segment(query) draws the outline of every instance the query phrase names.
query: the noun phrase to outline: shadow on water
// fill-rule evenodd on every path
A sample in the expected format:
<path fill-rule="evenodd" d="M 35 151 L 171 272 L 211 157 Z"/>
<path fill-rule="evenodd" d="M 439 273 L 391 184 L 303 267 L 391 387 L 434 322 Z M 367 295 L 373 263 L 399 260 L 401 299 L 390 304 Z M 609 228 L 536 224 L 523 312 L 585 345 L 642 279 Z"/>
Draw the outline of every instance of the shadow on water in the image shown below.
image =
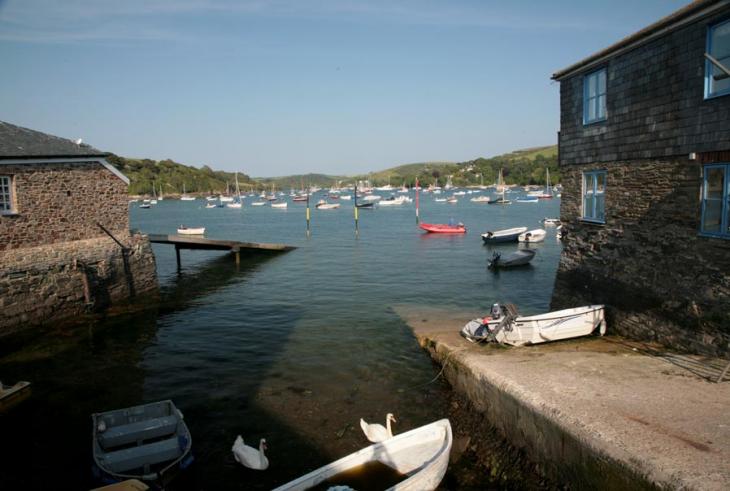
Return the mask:
<path fill-rule="evenodd" d="M 227 256 L 206 262 L 194 271 L 182 273 L 161 290 L 161 301 L 157 308 L 122 316 L 95 318 L 69 326 L 47 328 L 30 339 L 12 342 L 0 355 L 0 373 L 5 381 L 31 380 L 34 392 L 27 401 L 0 417 L 0 463 L 0 489 L 87 489 L 91 488 L 91 413 L 169 398 L 183 411 L 193 436 L 193 450 L 197 462 L 185 479 L 177 482 L 182 489 L 268 489 L 282 480 L 276 470 L 290 461 L 305 465 L 324 459 L 318 450 L 257 404 L 256 395 L 264 376 L 287 342 L 290 329 L 297 321 L 297 310 L 282 305 L 274 317 L 279 319 L 275 326 L 262 326 L 256 340 L 269 355 L 238 366 L 221 363 L 227 351 L 244 360 L 246 327 L 242 318 L 242 336 L 216 332 L 216 316 L 206 326 L 198 313 L 195 321 L 187 322 L 186 317 L 196 310 L 216 303 L 209 298 L 228 288 L 242 288 L 251 275 L 275 257 L 265 254 L 245 257 L 238 268 Z M 258 438 L 265 437 L 273 448 L 285 449 L 282 460 L 272 460 L 271 471 L 264 473 L 248 470 L 233 460 L 231 446 L 237 434 L 243 434 L 247 444 L 258 447 Z M 190 332 L 188 328 L 206 331 L 212 337 L 197 335 L 195 343 L 210 343 L 214 345 L 178 349 Z M 217 353 L 218 346 L 228 347 Z"/>

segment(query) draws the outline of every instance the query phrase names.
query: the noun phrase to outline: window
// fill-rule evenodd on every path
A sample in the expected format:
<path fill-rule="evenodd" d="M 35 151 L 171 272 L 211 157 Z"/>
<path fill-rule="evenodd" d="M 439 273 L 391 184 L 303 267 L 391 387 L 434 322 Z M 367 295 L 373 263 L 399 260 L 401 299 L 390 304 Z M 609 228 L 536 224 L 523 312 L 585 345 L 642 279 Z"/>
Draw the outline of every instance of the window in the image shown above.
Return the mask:
<path fill-rule="evenodd" d="M 584 76 L 583 105 L 583 121 L 585 125 L 606 120 L 606 69 L 604 68 Z"/>
<path fill-rule="evenodd" d="M 10 214 L 14 212 L 12 197 L 12 180 L 10 176 L 0 176 L 0 214 Z"/>
<path fill-rule="evenodd" d="M 730 186 L 727 181 L 730 176 L 730 164 L 713 164 L 704 166 L 704 174 L 702 196 L 702 209 L 701 232 L 708 235 L 725 237 L 730 238 Z"/>
<path fill-rule="evenodd" d="M 601 223 L 605 223 L 605 192 L 607 172 L 605 170 L 585 171 L 583 177 L 583 211 L 582 216 L 583 220 Z"/>
<path fill-rule="evenodd" d="M 725 67 L 730 68 L 730 20 L 724 22 L 710 27 L 708 31 L 707 44 L 707 53 L 709 54 Z M 730 94 L 730 77 L 721 69 L 717 65 L 706 59 L 705 64 L 705 98 L 708 98 L 723 95 Z"/>

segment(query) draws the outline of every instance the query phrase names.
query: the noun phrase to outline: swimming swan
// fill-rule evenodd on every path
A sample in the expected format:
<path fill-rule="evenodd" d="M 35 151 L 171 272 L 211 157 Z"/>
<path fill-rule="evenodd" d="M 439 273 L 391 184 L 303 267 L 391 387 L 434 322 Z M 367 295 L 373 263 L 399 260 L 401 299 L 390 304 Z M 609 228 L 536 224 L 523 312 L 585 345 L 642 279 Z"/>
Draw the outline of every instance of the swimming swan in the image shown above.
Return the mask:
<path fill-rule="evenodd" d="M 259 470 L 264 470 L 268 468 L 269 464 L 268 458 L 264 455 L 264 451 L 267 447 L 266 440 L 262 438 L 260 441 L 259 450 L 244 444 L 242 437 L 239 434 L 232 448 L 235 460 L 241 464 L 252 469 Z"/>

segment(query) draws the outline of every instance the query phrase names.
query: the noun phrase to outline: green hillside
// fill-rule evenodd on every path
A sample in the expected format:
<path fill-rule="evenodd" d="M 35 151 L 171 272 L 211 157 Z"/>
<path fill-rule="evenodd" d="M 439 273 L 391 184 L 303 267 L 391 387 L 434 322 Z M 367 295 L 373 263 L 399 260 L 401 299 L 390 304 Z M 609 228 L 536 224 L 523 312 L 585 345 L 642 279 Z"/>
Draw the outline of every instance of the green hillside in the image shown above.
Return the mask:
<path fill-rule="evenodd" d="M 499 170 L 502 169 L 506 184 L 541 184 L 545 182 L 545 169 L 549 168 L 553 185 L 561 181 L 557 163 L 557 145 L 536 147 L 518 150 L 505 154 L 488 158 L 478 158 L 470 161 L 458 163 L 435 162 L 403 165 L 376 172 L 359 178 L 369 178 L 374 185 L 392 184 L 398 185 L 405 181 L 409 185 L 414 185 L 416 176 L 423 186 L 437 182 L 444 185 L 449 177 L 455 186 L 477 185 L 483 183 L 487 185 L 496 182 Z"/>
<path fill-rule="evenodd" d="M 308 174 L 263 178 L 252 178 L 242 172 L 237 173 L 241 191 L 269 189 L 273 186 L 278 190 L 299 189 L 303 186 L 331 187 L 338 184 L 342 186 L 352 185 L 356 180 L 368 180 L 375 186 L 389 184 L 398 186 L 404 183 L 413 187 L 416 177 L 424 187 L 437 181 L 443 185 L 449 177 L 455 186 L 464 186 L 494 183 L 501 168 L 507 184 L 543 184 L 545 180 L 545 169 L 549 167 L 552 184 L 560 183 L 560 174 L 557 163 L 557 145 L 518 150 L 491 158 L 479 158 L 462 163 L 430 162 L 406 164 L 362 175 L 338 176 L 312 173 Z M 161 188 L 163 194 L 182 194 L 184 189 L 189 194 L 215 194 L 225 192 L 228 186 L 233 191 L 236 173 L 214 170 L 207 166 L 199 168 L 178 163 L 169 159 L 158 161 L 147 159 L 133 159 L 111 155 L 106 159 L 130 179 L 129 194 L 134 195 L 151 195 L 153 186 L 158 194 Z"/>
<path fill-rule="evenodd" d="M 130 179 L 129 195 L 153 195 L 152 186 L 159 195 L 161 189 L 163 194 L 182 194 L 183 190 L 190 194 L 209 194 L 226 192 L 227 187 L 234 190 L 236 177 L 234 172 L 215 171 L 207 166 L 199 168 L 178 163 L 169 159 L 158 161 L 147 159 L 133 159 L 110 155 L 106 160 L 117 168 Z M 238 172 L 238 178 L 239 184 L 242 191 L 260 187 L 260 185 L 245 174 Z"/>

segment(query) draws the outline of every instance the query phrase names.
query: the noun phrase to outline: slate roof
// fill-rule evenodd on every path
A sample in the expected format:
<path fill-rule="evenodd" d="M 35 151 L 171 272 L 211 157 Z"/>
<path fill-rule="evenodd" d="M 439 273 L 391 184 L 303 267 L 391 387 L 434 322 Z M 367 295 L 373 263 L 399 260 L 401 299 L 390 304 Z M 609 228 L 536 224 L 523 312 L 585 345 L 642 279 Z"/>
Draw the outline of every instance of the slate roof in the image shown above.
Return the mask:
<path fill-rule="evenodd" d="M 692 2 L 669 15 L 600 51 L 589 56 L 553 74 L 551 79 L 559 81 L 567 76 L 574 74 L 575 72 L 601 61 L 618 51 L 624 49 L 628 49 L 641 42 L 653 35 L 661 32 L 671 30 L 675 24 L 696 14 L 705 8 L 715 7 L 719 9 L 727 6 L 727 0 L 693 0 Z"/>
<path fill-rule="evenodd" d="M 104 157 L 110 154 L 103 152 L 83 143 L 78 145 L 73 141 L 0 121 L 0 159 L 20 159 L 57 158 Z"/>

